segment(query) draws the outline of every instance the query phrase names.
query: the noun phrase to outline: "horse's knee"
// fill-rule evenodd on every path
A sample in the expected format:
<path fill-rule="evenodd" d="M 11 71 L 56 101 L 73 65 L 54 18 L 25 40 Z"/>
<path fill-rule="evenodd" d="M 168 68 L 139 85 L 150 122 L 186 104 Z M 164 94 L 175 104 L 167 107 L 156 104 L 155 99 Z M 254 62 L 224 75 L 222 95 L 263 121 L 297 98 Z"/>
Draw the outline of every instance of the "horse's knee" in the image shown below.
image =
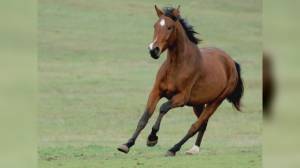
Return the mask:
<path fill-rule="evenodd" d="M 161 105 L 160 109 L 160 113 L 163 113 L 164 114 L 168 112 L 171 108 L 171 104 L 169 101 Z"/>

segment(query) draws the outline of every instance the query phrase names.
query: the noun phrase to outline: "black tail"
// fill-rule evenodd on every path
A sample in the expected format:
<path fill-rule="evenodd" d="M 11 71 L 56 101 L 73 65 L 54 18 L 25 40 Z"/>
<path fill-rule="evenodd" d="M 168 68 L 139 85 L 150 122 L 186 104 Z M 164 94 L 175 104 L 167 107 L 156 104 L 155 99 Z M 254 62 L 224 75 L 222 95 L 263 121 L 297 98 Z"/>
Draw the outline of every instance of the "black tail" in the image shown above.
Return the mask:
<path fill-rule="evenodd" d="M 239 111 L 241 111 L 240 106 L 240 101 L 243 95 L 244 89 L 243 82 L 241 76 L 241 69 L 239 64 L 235 62 L 235 66 L 238 73 L 238 82 L 234 90 L 227 98 L 228 101 L 232 103 L 235 108 Z"/>

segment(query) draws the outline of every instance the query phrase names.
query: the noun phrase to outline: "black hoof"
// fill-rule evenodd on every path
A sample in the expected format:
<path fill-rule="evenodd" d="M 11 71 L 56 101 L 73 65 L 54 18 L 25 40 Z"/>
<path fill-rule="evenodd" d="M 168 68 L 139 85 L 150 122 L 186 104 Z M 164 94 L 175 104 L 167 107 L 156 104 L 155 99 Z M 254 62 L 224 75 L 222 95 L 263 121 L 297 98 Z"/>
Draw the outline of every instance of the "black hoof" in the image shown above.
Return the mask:
<path fill-rule="evenodd" d="M 168 152 L 164 155 L 167 157 L 173 157 L 177 154 L 176 153 L 171 151 L 166 151 Z"/>
<path fill-rule="evenodd" d="M 158 141 L 158 137 L 155 135 L 149 135 L 148 139 L 147 140 L 147 146 L 151 147 L 156 145 Z"/>
<path fill-rule="evenodd" d="M 157 144 L 158 140 L 150 141 L 148 138 L 147 142 L 147 146 L 150 147 L 155 146 Z"/>
<path fill-rule="evenodd" d="M 128 153 L 129 152 L 129 148 L 125 145 L 123 144 L 121 145 L 117 148 L 119 151 L 120 151 L 124 153 Z"/>

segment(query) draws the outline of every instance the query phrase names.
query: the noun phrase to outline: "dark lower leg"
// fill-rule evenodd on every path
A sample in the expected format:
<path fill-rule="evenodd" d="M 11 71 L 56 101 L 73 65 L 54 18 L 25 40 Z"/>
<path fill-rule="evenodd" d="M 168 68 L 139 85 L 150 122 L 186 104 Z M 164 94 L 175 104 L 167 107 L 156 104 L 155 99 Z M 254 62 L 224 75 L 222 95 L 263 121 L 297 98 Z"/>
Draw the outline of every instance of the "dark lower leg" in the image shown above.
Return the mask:
<path fill-rule="evenodd" d="M 160 124 L 164 115 L 171 109 L 171 102 L 169 101 L 165 103 L 161 106 L 159 115 L 155 123 L 152 128 L 152 130 L 148 137 L 148 140 L 151 141 L 156 141 L 158 139 L 157 135 L 156 135 L 159 130 L 160 126 Z"/>
<path fill-rule="evenodd" d="M 172 155 L 175 155 L 176 152 L 180 150 L 181 146 L 191 137 L 194 136 L 195 133 L 198 132 L 201 127 L 207 122 L 209 118 L 214 112 L 218 106 L 222 101 L 218 101 L 211 104 L 207 105 L 203 112 L 200 115 L 197 121 L 193 124 L 192 125 L 188 132 L 183 138 L 168 151 L 172 153 Z"/>
<path fill-rule="evenodd" d="M 207 122 L 205 123 L 204 123 L 203 127 L 202 125 L 198 132 L 198 134 L 195 144 L 196 146 L 200 147 L 200 145 L 202 141 L 203 136 L 207 126 Z"/>
<path fill-rule="evenodd" d="M 148 111 L 145 111 L 143 115 L 141 117 L 139 121 L 136 129 L 132 136 L 125 145 L 129 148 L 134 145 L 136 139 L 140 133 L 145 127 L 150 117 L 150 115 Z"/>
<path fill-rule="evenodd" d="M 183 138 L 176 144 L 170 149 L 168 150 L 171 152 L 175 154 L 176 152 L 180 150 L 181 146 L 190 138 L 195 135 L 196 132 L 192 133 L 193 134 L 189 133 L 188 133 L 183 137 L 185 138 Z"/>
<path fill-rule="evenodd" d="M 204 126 L 208 123 L 207 122 L 203 122 L 203 119 L 198 126 L 199 118 L 198 121 L 192 125 L 188 132 L 184 137 L 185 138 L 183 138 L 168 151 L 172 152 L 174 154 L 178 151 L 179 151 L 181 147 L 186 141 L 197 133 L 201 128 L 206 128 L 206 126 Z M 202 141 L 202 136 L 204 135 L 201 135 L 201 139 Z M 202 126 L 203 124 L 203 127 Z"/>
<path fill-rule="evenodd" d="M 152 128 L 152 130 L 149 136 L 148 135 L 148 140 L 153 141 L 158 139 L 157 135 L 156 135 L 159 130 L 161 121 L 164 115 L 164 113 L 160 113 L 155 123 Z"/>

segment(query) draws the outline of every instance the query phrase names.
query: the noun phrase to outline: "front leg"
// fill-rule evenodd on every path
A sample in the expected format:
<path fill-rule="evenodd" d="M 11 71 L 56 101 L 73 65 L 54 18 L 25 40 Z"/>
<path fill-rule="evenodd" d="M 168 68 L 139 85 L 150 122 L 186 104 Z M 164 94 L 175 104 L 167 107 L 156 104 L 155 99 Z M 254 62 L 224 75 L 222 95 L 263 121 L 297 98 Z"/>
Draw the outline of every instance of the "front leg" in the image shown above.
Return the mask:
<path fill-rule="evenodd" d="M 160 108 L 160 112 L 158 117 L 155 123 L 152 128 L 152 130 L 148 137 L 147 144 L 147 146 L 153 146 L 157 144 L 158 138 L 157 133 L 159 130 L 161 121 L 164 115 L 171 109 L 176 107 L 183 106 L 185 103 L 186 102 L 183 95 L 181 94 L 174 96 L 172 99 L 162 104 Z"/>
<path fill-rule="evenodd" d="M 137 138 L 140 133 L 145 127 L 149 119 L 152 115 L 155 110 L 157 104 L 160 98 L 160 95 L 158 91 L 157 90 L 153 90 L 150 94 L 150 96 L 149 96 L 146 109 L 141 117 L 139 121 L 136 129 L 132 136 L 127 142 L 127 143 L 120 145 L 117 149 L 122 152 L 127 153 L 129 152 L 129 148 L 133 146 L 134 145 Z"/>
<path fill-rule="evenodd" d="M 159 115 L 155 123 L 152 128 L 152 130 L 148 137 L 147 142 L 147 146 L 151 146 L 149 147 L 156 145 L 158 140 L 158 136 L 156 135 L 160 128 L 161 121 L 163 117 L 168 111 L 167 109 L 169 109 L 171 105 L 171 101 L 168 101 L 166 102 L 161 105 Z"/>

